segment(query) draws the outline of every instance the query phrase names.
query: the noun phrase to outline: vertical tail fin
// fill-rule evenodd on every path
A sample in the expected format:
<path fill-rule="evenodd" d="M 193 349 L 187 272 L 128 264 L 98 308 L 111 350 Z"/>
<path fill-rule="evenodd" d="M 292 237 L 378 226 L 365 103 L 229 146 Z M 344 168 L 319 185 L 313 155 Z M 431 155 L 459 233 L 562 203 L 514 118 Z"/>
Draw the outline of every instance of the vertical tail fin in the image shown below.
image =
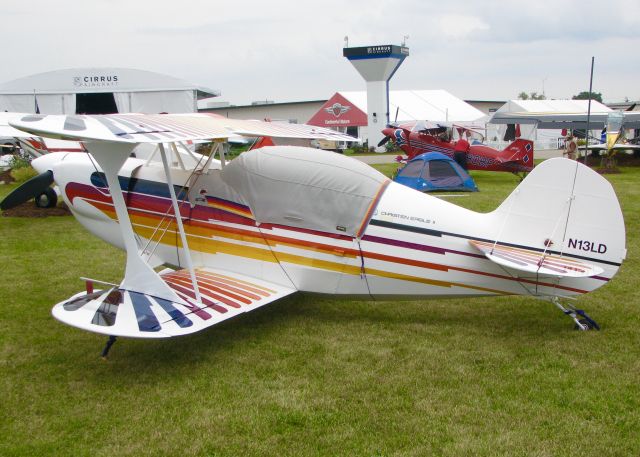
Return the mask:
<path fill-rule="evenodd" d="M 502 162 L 516 162 L 532 170 L 534 165 L 533 160 L 534 150 L 532 141 L 523 139 L 516 139 L 503 150 L 501 152 L 498 157 L 498 160 Z"/>
<path fill-rule="evenodd" d="M 275 146 L 275 144 L 272 138 L 267 136 L 263 136 L 258 138 L 258 140 L 248 149 L 251 150 L 258 149 L 263 147 L 270 146 Z"/>
<path fill-rule="evenodd" d="M 493 232 L 492 238 L 497 244 L 527 249 L 554 255 L 579 259 L 604 270 L 604 277 L 609 278 L 613 276 L 626 255 L 624 220 L 618 200 L 610 183 L 602 176 L 584 165 L 568 159 L 556 158 L 547 160 L 538 165 L 497 209 L 488 215 Z"/>

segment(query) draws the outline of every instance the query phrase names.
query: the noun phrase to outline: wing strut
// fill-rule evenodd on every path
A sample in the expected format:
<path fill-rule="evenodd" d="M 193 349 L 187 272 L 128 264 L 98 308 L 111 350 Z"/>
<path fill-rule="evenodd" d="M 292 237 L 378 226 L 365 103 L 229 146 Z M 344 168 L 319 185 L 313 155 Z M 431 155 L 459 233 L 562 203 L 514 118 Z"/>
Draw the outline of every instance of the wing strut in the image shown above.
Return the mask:
<path fill-rule="evenodd" d="M 117 216 L 127 255 L 125 275 L 120 287 L 131 291 L 144 293 L 179 303 L 185 303 L 156 273 L 140 256 L 134 232 L 119 182 L 118 172 L 136 145 L 136 143 L 127 143 L 104 141 L 86 142 L 85 146 L 95 159 L 104 172 Z"/>
<path fill-rule="evenodd" d="M 197 283 L 195 271 L 190 254 L 186 235 L 182 221 L 182 218 L 174 188 L 164 146 L 161 142 L 159 145 L 163 165 L 168 185 L 177 225 L 179 230 L 186 262 L 195 294 L 195 297 L 198 303 L 202 303 L 200 292 Z"/>

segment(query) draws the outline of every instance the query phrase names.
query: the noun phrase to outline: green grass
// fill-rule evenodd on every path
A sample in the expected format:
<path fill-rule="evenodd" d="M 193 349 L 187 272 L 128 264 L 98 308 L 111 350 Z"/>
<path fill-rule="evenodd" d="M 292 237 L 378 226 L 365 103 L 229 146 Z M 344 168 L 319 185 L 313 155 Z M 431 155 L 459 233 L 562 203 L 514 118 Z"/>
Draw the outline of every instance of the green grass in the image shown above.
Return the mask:
<path fill-rule="evenodd" d="M 640 229 L 640 170 L 623 169 L 623 174 L 608 176 L 616 188 L 626 217 L 629 256 L 612 282 L 578 301 L 602 326 L 602 332 L 573 332 L 572 322 L 548 303 L 517 297 L 396 302 L 360 302 L 295 295 L 192 336 L 163 341 L 121 340 L 114 346 L 109 363 L 98 357 L 106 338 L 60 324 L 50 316 L 50 306 L 83 288 L 79 275 L 114 281 L 122 275 L 124 255 L 88 234 L 70 217 L 36 219 L 0 218 L 0 238 L 3 242 L 0 311 L 0 456 L 68 455 L 73 456 L 154 455 L 237 455 L 492 456 L 627 456 L 640 454 L 640 289 L 637 234 Z M 451 201 L 484 211 L 492 209 L 519 183 L 506 173 L 473 173 L 481 192 Z M 0 185 L 0 195 L 12 188 Z"/>

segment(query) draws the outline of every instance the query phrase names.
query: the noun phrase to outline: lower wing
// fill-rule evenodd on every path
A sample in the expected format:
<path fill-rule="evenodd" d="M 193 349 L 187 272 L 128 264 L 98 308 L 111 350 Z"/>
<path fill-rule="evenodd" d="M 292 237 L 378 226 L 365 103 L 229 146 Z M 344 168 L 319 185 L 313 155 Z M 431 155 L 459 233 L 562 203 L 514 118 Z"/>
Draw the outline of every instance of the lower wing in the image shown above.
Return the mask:
<path fill-rule="evenodd" d="M 54 306 L 52 313 L 58 320 L 75 327 L 98 333 L 116 336 L 147 338 L 160 338 L 190 334 L 204 329 L 242 313 L 250 311 L 295 292 L 295 289 L 285 287 L 239 274 L 211 268 L 196 269 L 196 278 L 201 300 L 197 301 L 189 270 L 166 271 L 158 276 L 184 301 L 180 303 L 118 287 L 92 293 L 80 293 Z"/>

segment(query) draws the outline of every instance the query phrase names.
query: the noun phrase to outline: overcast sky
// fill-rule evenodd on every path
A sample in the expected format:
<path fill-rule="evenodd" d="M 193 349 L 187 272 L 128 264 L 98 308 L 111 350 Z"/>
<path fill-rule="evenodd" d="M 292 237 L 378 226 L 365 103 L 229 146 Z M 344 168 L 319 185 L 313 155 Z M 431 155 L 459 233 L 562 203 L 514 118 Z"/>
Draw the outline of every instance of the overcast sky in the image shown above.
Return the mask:
<path fill-rule="evenodd" d="M 594 91 L 602 93 L 605 101 L 640 100 L 640 0 L 575 1 L 551 0 L 520 1 L 426 0 L 326 0 L 322 1 L 182 0 L 169 2 L 162 0 L 2 0 L 0 82 L 51 70 L 81 67 L 127 67 L 169 74 L 222 92 L 222 99 L 238 105 L 256 100 L 293 101 L 325 99 L 340 90 L 365 90 L 364 81 L 342 54 L 345 36 L 349 36 L 349 45 L 400 44 L 406 34 L 410 55 L 391 81 L 391 89 L 444 89 L 466 100 L 504 100 L 516 98 L 521 91 L 543 93 L 549 98 L 566 98 L 588 89 L 591 57 L 595 56 Z"/>

